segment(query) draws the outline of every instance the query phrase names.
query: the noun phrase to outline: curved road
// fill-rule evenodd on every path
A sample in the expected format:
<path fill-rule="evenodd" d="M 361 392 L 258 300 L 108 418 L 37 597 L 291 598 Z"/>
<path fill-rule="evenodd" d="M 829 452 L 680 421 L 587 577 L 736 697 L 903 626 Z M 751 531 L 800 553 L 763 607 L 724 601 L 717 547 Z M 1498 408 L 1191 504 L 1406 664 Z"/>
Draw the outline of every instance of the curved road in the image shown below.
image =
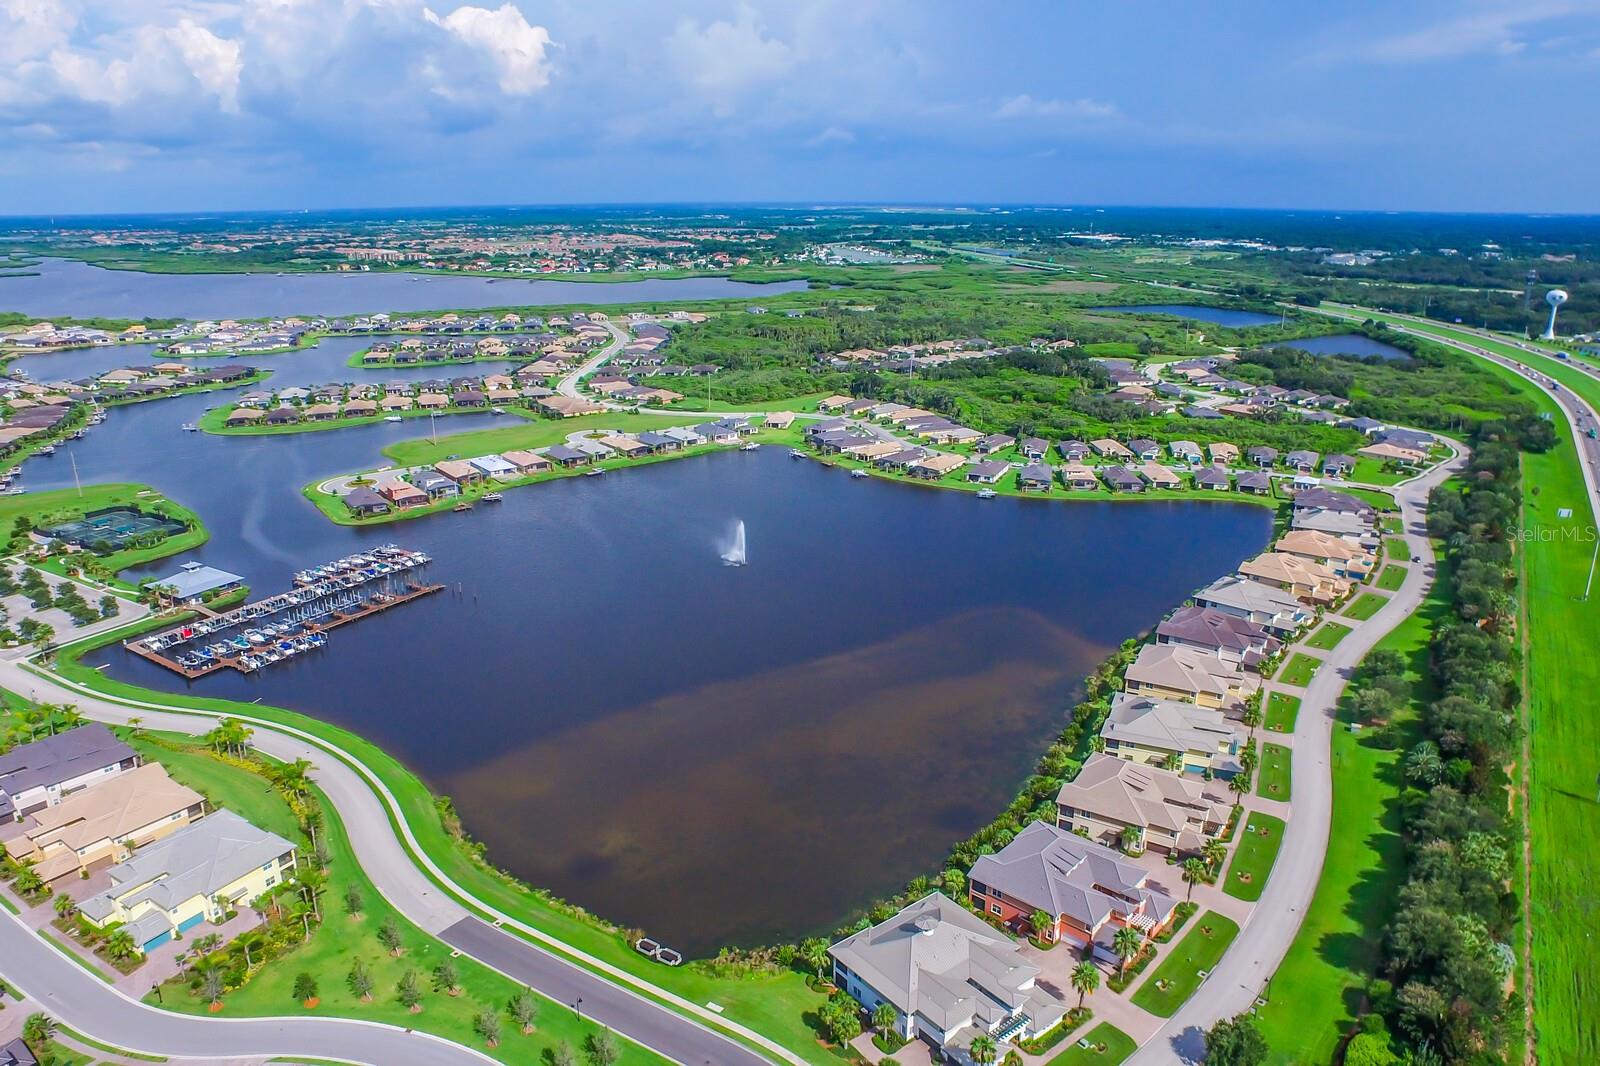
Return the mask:
<path fill-rule="evenodd" d="M 312 776 L 344 821 L 357 859 L 382 895 L 413 923 L 468 955 L 565 1005 L 582 998 L 584 1016 L 676 1062 L 751 1065 L 780 1060 L 801 1064 L 802 1060 L 768 1039 L 615 966 L 588 955 L 484 904 L 474 908 L 507 929 L 485 922 L 440 887 L 442 883 L 463 898 L 472 898 L 417 848 L 397 802 L 371 771 L 337 748 L 295 728 L 241 713 L 230 715 L 254 728 L 253 745 L 278 760 L 311 759 Z M 0 968 L 6 977 L 70 1027 L 117 1046 L 173 1056 L 215 1056 L 219 1042 L 233 1054 L 244 1053 L 235 1036 L 203 1037 L 209 1019 L 186 1018 L 127 1001 L 82 968 L 61 957 L 62 966 L 11 965 L 21 944 L 54 951 L 10 917 L 0 924 Z M 477 1053 L 431 1038 L 425 1053 L 374 1040 L 365 1023 L 350 1020 L 293 1018 L 263 1023 L 258 1040 L 280 1032 L 284 1045 L 263 1047 L 265 1053 L 379 1063 L 484 1061 Z M 148 728 L 196 734 L 206 732 L 220 714 L 176 708 L 155 701 L 107 699 L 66 680 L 32 672 L 16 661 L 0 661 L 0 688 L 34 692 L 37 699 L 75 704 L 86 717 L 115 724 L 139 716 Z M 716 1024 L 767 1050 L 766 1057 L 703 1024 Z M 353 1038 L 329 1038 L 326 1029 L 348 1026 Z M 418 857 L 415 861 L 396 835 L 397 825 Z"/>

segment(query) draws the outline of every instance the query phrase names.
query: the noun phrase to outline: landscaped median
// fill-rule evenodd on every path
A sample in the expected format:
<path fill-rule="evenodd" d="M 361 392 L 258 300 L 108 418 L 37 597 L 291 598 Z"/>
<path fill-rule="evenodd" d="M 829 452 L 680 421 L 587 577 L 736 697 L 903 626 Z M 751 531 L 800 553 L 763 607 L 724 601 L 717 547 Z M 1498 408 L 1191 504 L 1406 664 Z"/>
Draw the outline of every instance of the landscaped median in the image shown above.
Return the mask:
<path fill-rule="evenodd" d="M 1226 874 L 1224 891 L 1229 895 L 1242 900 L 1254 901 L 1260 898 L 1277 857 L 1283 838 L 1284 820 L 1258 811 L 1249 811 L 1247 815 Z"/>
<path fill-rule="evenodd" d="M 1271 731 L 1286 733 L 1293 733 L 1301 704 L 1300 698 L 1286 693 L 1274 691 L 1268 695 L 1263 727 Z"/>
<path fill-rule="evenodd" d="M 1344 607 L 1342 614 L 1346 617 L 1361 621 L 1368 620 L 1374 615 L 1388 602 L 1388 597 L 1374 592 L 1363 592 Z"/>
<path fill-rule="evenodd" d="M 1193 921 L 1189 932 L 1174 946 L 1164 953 L 1161 962 L 1134 994 L 1131 1003 L 1160 1017 L 1171 1017 L 1195 991 L 1209 974 L 1238 934 L 1239 926 L 1230 919 L 1213 911 L 1206 911 Z"/>
<path fill-rule="evenodd" d="M 629 947 L 622 930 L 505 875 L 480 858 L 474 847 L 445 824 L 452 819 L 447 800 L 436 800 L 423 783 L 386 752 L 352 733 L 281 708 L 153 692 L 110 679 L 77 661 L 89 648 L 81 646 L 61 656 L 55 672 L 29 667 L 30 671 L 124 706 L 133 714 L 156 710 L 233 718 L 257 729 L 273 729 L 315 746 L 356 773 L 371 787 L 386 810 L 398 841 L 420 870 L 450 896 L 488 922 L 737 1041 L 789 1062 L 836 1066 L 839 1058 L 818 1042 L 804 1015 L 813 1014 L 823 1001 L 793 968 L 771 964 L 739 965 L 724 970 L 712 962 L 670 969 L 645 959 Z M 97 639 L 97 647 L 132 634 L 126 630 Z M 715 1002 L 721 1013 L 704 1007 Z"/>

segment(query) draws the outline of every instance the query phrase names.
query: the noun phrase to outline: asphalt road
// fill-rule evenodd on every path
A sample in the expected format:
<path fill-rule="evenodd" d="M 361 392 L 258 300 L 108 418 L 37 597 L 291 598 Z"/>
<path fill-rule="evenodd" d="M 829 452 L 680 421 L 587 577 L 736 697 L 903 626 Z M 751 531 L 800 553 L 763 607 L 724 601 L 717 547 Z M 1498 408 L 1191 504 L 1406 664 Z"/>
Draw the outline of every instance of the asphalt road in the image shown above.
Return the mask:
<path fill-rule="evenodd" d="M 688 1002 L 616 967 L 571 948 L 564 952 L 588 966 L 579 966 L 529 941 L 543 938 L 556 949 L 561 943 L 485 906 L 481 909 L 524 934 L 478 922 L 486 933 L 463 952 L 523 981 L 558 1003 L 606 1004 L 604 1023 L 623 1036 L 680 1063 L 748 1064 L 799 1059 L 774 1043 L 733 1023 L 723 1023 L 768 1051 L 765 1058 L 692 1018 L 694 1014 L 715 1018 L 703 1005 Z M 401 845 L 373 780 L 284 726 L 235 714 L 254 729 L 253 745 L 268 755 L 283 760 L 307 758 L 315 765 L 311 775 L 344 821 L 357 858 L 382 895 L 414 924 L 437 936 L 471 918 L 471 912 L 440 888 Z M 76 1030 L 116 1046 L 175 1054 L 195 1054 L 178 1048 L 150 1048 L 151 1035 L 169 1020 L 184 1029 L 213 1019 L 187 1019 L 141 1007 L 140 1023 L 131 1025 L 126 1014 L 96 1009 L 99 998 L 112 993 L 103 982 L 68 960 L 49 968 L 26 965 L 0 941 L 0 974 L 34 998 L 50 1004 L 55 1016 Z M 140 716 L 147 728 L 195 734 L 205 732 L 213 723 L 209 717 L 161 710 L 159 704 L 141 701 L 129 706 L 105 700 L 28 672 L 18 663 L 0 661 L 0 688 L 33 694 L 40 700 L 75 704 L 85 717 L 115 724 Z M 366 1055 L 314 1051 L 298 1043 L 265 1052 L 378 1063 L 456 1061 L 439 1052 L 436 1058 L 409 1053 L 372 1058 L 380 1048 L 370 1044 Z M 353 1046 L 360 1047 L 363 1022 L 316 1018 L 318 1026 L 347 1025 L 358 1031 Z M 646 992 L 677 1007 L 676 1011 L 637 993 Z M 0 926 L 14 936 L 21 927 L 11 920 Z M 38 948 L 47 946 L 23 931 Z"/>
<path fill-rule="evenodd" d="M 1360 624 L 1330 653 L 1307 687 L 1293 737 L 1291 769 L 1295 795 L 1280 852 L 1261 898 L 1241 927 L 1240 935 L 1198 991 L 1127 1061 L 1141 1065 L 1200 1062 L 1203 1058 L 1203 1032 L 1218 1020 L 1249 1010 L 1283 959 L 1300 926 L 1315 891 L 1327 849 L 1332 817 L 1330 741 L 1337 704 L 1354 669 L 1367 652 L 1420 605 L 1435 574 L 1434 556 L 1425 532 L 1425 511 L 1428 492 L 1465 464 L 1461 455 L 1394 489 L 1412 556 L 1424 561 L 1409 566 L 1404 584 L 1372 618 Z"/>
<path fill-rule="evenodd" d="M 0 954 L 6 979 L 40 1004 L 48 1014 L 76 1030 L 128 1050 L 163 1056 L 228 1059 L 250 1056 L 294 1056 L 376 1064 L 415 1063 L 479 1066 L 495 1061 L 484 1054 L 432 1036 L 383 1024 L 325 1017 L 260 1018 L 193 1017 L 166 1012 L 134 1001 L 93 975 L 38 936 L 11 913 L 0 908 Z"/>

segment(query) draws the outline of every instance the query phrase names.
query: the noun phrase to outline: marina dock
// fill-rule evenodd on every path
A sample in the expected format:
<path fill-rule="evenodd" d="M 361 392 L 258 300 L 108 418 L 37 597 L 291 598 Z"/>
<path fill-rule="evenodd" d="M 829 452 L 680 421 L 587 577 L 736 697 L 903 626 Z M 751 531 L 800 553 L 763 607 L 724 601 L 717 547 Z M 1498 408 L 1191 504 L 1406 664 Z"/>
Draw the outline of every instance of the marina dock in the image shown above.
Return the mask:
<path fill-rule="evenodd" d="M 297 572 L 294 589 L 220 614 L 203 610 L 200 618 L 158 633 L 123 642 L 127 650 L 191 680 L 227 667 L 249 674 L 327 645 L 328 631 L 443 589 L 443 584 L 421 582 L 421 571 L 431 560 L 425 553 L 388 545 Z"/>

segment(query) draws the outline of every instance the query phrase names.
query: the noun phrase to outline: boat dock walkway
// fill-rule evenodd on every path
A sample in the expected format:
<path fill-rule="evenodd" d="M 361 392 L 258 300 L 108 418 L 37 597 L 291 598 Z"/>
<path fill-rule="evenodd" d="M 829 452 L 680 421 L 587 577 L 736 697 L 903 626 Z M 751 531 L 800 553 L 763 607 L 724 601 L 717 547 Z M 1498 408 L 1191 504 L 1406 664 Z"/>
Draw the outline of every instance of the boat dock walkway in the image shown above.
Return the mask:
<path fill-rule="evenodd" d="M 294 589 L 220 614 L 202 610 L 201 618 L 165 631 L 123 642 L 126 650 L 192 680 L 228 667 L 247 674 L 327 645 L 327 631 L 443 589 L 444 585 L 416 580 L 430 558 L 423 553 L 388 545 L 296 573 Z"/>

